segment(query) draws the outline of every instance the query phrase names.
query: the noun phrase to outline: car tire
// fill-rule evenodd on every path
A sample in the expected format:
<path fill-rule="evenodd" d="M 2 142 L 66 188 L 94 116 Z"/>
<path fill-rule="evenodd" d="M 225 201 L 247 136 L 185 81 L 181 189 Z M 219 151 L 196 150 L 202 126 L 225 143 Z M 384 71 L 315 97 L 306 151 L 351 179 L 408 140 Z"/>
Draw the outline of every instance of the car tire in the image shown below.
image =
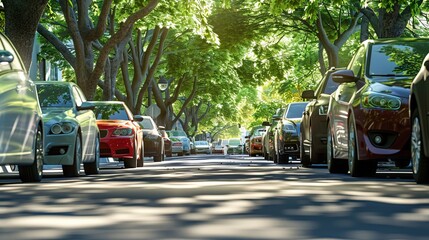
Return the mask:
<path fill-rule="evenodd" d="M 84 170 L 86 175 L 99 174 L 99 170 L 100 154 L 100 141 L 98 136 L 97 135 L 95 142 L 94 151 L 94 157 L 93 161 L 88 163 L 84 163 Z"/>
<path fill-rule="evenodd" d="M 34 146 L 34 162 L 30 165 L 29 166 L 23 165 L 19 165 L 18 168 L 19 175 L 22 182 L 39 182 L 42 180 L 43 174 L 44 152 L 43 139 L 43 135 L 42 130 L 39 126 L 36 133 L 36 136 Z"/>
<path fill-rule="evenodd" d="M 133 158 L 124 159 L 124 167 L 127 168 L 136 168 L 137 166 L 137 141 L 135 141 L 134 145 L 134 149 Z"/>
<path fill-rule="evenodd" d="M 82 148 L 81 137 L 79 133 L 76 136 L 74 153 L 73 162 L 73 164 L 71 165 L 62 165 L 63 175 L 66 177 L 76 177 L 80 176 L 80 165 L 82 161 Z"/>
<path fill-rule="evenodd" d="M 184 152 L 180 152 L 179 151 L 178 156 L 183 156 L 184 154 Z"/>
<path fill-rule="evenodd" d="M 377 168 L 377 161 L 373 160 L 358 160 L 357 154 L 358 148 L 357 140 L 356 131 L 353 118 L 349 116 L 348 127 L 348 162 L 350 174 L 352 177 L 373 176 L 375 175 Z"/>
<path fill-rule="evenodd" d="M 145 147 L 141 146 L 140 153 L 140 157 L 137 161 L 137 167 L 143 167 L 144 165 L 144 148 Z"/>
<path fill-rule="evenodd" d="M 429 159 L 424 155 L 423 144 L 424 144 L 421 129 L 421 120 L 417 109 L 415 109 L 412 114 L 411 121 L 412 125 L 411 136 L 411 146 L 412 166 L 413 176 L 417 184 L 425 183 L 429 183 Z"/>
<path fill-rule="evenodd" d="M 346 174 L 348 171 L 348 164 L 347 160 L 343 159 L 334 158 L 333 145 L 333 137 L 332 135 L 328 123 L 327 132 L 327 167 L 329 172 L 333 174 Z"/>
<path fill-rule="evenodd" d="M 311 163 L 309 155 L 306 155 L 305 153 L 305 149 L 303 141 L 302 136 L 298 139 L 300 139 L 300 158 L 302 166 L 307 168 L 310 167 L 311 167 Z"/>

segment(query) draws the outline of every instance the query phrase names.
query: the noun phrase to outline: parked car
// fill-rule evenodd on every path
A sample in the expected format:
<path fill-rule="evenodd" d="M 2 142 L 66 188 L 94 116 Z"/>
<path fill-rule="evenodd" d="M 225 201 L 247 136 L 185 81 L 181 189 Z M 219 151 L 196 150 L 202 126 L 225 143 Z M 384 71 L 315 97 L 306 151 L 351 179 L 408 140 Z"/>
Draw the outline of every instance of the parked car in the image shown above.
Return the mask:
<path fill-rule="evenodd" d="M 41 110 L 38 101 L 36 88 L 33 82 L 28 75 L 25 67 L 18 53 L 9 39 L 2 33 L 0 33 L 0 116 L 0 136 L 2 136 L 0 144 L 0 165 L 17 165 L 21 181 L 26 182 L 41 182 L 43 175 L 44 153 L 44 129 Z"/>
<path fill-rule="evenodd" d="M 129 168 L 142 167 L 144 164 L 144 150 L 143 133 L 142 129 L 138 123 L 143 120 L 143 117 L 139 115 L 133 115 L 129 108 L 122 101 L 94 101 L 96 118 L 98 127 L 100 130 L 100 135 L 101 139 L 100 144 L 100 153 L 102 157 L 111 157 L 124 162 L 125 168 Z"/>
<path fill-rule="evenodd" d="M 328 112 L 327 151 L 328 170 L 332 173 L 345 173 L 349 171 L 351 176 L 357 177 L 362 176 L 371 176 L 375 174 L 378 162 L 390 160 L 394 161 L 397 167 L 405 167 L 409 165 L 411 156 L 409 144 L 411 132 L 408 101 L 410 93 L 410 85 L 421 64 L 416 63 L 416 59 L 423 59 L 427 52 L 428 39 L 397 39 L 368 40 L 363 42 L 349 64 L 346 70 L 340 70 L 332 74 L 332 78 L 340 84 L 337 90 L 331 95 Z"/>
<path fill-rule="evenodd" d="M 249 156 L 253 157 L 258 155 L 261 156 L 263 155 L 262 140 L 262 136 L 266 130 L 265 127 L 261 126 L 258 126 L 251 129 L 250 135 L 249 135 L 245 137 L 249 139 Z"/>
<path fill-rule="evenodd" d="M 226 139 L 219 139 L 218 141 L 213 144 L 214 145 L 214 149 L 213 149 L 212 153 L 217 153 L 224 154 L 224 150 L 225 150 L 227 143 L 228 145 L 228 140 Z"/>
<path fill-rule="evenodd" d="M 283 115 L 276 118 L 277 122 L 274 134 L 274 154 L 273 158 L 274 162 L 283 163 L 289 163 L 289 157 L 296 158 L 298 157 L 300 152 L 299 149 L 300 124 L 304 110 L 308 102 L 293 102 L 286 105 L 285 110 Z"/>
<path fill-rule="evenodd" d="M 164 140 L 156 124 L 150 116 L 142 116 L 144 120 L 137 122 L 143 130 L 144 150 L 144 157 L 153 157 L 154 162 L 159 162 L 164 161 L 165 154 L 164 145 Z"/>
<path fill-rule="evenodd" d="M 302 116 L 302 121 L 300 127 L 300 159 L 303 167 L 309 167 L 315 163 L 326 163 L 326 130 L 327 122 L 326 120 L 330 96 L 338 87 L 338 83 L 332 80 L 332 73 L 333 73 L 340 69 L 332 68 L 327 71 L 317 86 L 315 90 L 305 90 L 301 95 L 303 99 L 312 99 L 307 105 Z"/>
<path fill-rule="evenodd" d="M 414 79 L 411 86 L 411 92 L 409 102 L 409 115 L 411 119 L 411 154 L 413 175 L 416 182 L 419 183 L 429 183 L 429 118 L 428 120 L 429 105 L 429 53 L 423 61 L 422 67 L 417 75 Z"/>
<path fill-rule="evenodd" d="M 274 138 L 275 128 L 276 128 L 279 117 L 277 116 L 282 116 L 284 111 L 283 107 L 276 110 L 276 112 L 272 117 L 271 122 L 266 121 L 261 124 L 266 127 L 266 130 L 262 137 L 263 153 L 264 159 L 267 160 L 273 160 L 273 157 L 275 153 L 274 146 Z"/>
<path fill-rule="evenodd" d="M 167 131 L 167 135 L 168 134 L 170 138 L 173 137 L 180 139 L 182 141 L 183 149 L 183 154 L 188 155 L 190 154 L 191 150 L 191 142 L 187 135 L 184 131 L 180 130 L 169 130 L 171 131 Z"/>
<path fill-rule="evenodd" d="M 196 153 L 202 153 L 211 154 L 211 147 L 207 141 L 206 141 L 199 140 L 194 142 L 195 150 Z"/>
<path fill-rule="evenodd" d="M 230 138 L 229 140 L 228 138 L 227 149 L 227 153 L 230 154 L 242 154 L 243 152 L 243 146 L 240 138 Z"/>
<path fill-rule="evenodd" d="M 167 132 L 162 128 L 160 128 L 160 133 L 163 138 L 164 142 L 164 146 L 165 154 L 167 157 L 172 157 L 172 152 L 173 154 L 172 147 L 172 142 L 170 138 L 168 136 Z"/>
<path fill-rule="evenodd" d="M 45 132 L 44 136 L 45 148 L 45 156 L 44 163 L 47 165 L 62 165 L 62 168 L 64 176 L 75 177 L 80 175 L 81 165 L 83 162 L 85 174 L 99 174 L 100 142 L 100 138 L 95 116 L 93 111 L 94 105 L 86 100 L 85 96 L 81 90 L 76 84 L 69 82 L 47 81 L 40 82 L 35 82 L 37 89 L 39 102 L 42 110 L 43 115 Z"/>
<path fill-rule="evenodd" d="M 172 153 L 177 153 L 178 156 L 183 156 L 184 152 L 183 154 L 183 144 L 181 140 L 181 139 L 174 137 L 170 137 L 170 139 L 172 143 Z"/>

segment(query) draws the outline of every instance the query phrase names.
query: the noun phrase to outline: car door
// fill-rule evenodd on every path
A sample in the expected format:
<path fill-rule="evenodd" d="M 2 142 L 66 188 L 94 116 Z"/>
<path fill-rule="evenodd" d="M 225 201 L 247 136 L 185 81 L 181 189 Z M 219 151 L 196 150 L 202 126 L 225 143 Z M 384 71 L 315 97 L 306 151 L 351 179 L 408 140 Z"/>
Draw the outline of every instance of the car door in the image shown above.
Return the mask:
<path fill-rule="evenodd" d="M 96 119 L 93 111 L 89 109 L 80 109 L 76 108 L 76 117 L 81 129 L 82 139 L 83 159 L 84 161 L 90 158 L 94 152 L 95 142 L 97 131 Z M 72 85 L 72 92 L 76 107 L 80 106 L 87 101 L 83 93 L 77 85 Z"/>
<path fill-rule="evenodd" d="M 1 49 L 0 79 L 0 124 L 0 152 L 0 163 L 4 160 L 7 155 L 9 163 L 20 159 L 24 156 L 31 154 L 33 147 L 33 137 L 37 128 L 36 124 L 38 119 L 37 104 L 37 96 L 34 84 L 28 77 L 24 69 L 24 67 L 17 53 L 10 43 L 6 39 L 1 38 Z"/>

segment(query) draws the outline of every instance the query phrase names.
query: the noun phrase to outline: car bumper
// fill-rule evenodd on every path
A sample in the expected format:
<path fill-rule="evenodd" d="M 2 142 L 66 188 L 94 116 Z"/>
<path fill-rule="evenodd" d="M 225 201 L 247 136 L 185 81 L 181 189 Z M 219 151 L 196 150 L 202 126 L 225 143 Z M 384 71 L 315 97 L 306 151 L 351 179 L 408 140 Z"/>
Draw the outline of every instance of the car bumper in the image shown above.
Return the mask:
<path fill-rule="evenodd" d="M 159 141 L 153 140 L 149 140 L 145 138 L 144 141 L 144 156 L 147 157 L 159 156 L 161 152 L 161 144 Z"/>
<path fill-rule="evenodd" d="M 102 138 L 100 142 L 100 156 L 103 157 L 124 158 L 133 158 L 134 156 L 134 148 L 135 150 L 134 141 L 134 137 L 119 137 L 115 138 Z"/>
<path fill-rule="evenodd" d="M 355 113 L 357 137 L 358 155 L 358 160 L 365 160 L 378 159 L 383 160 L 387 158 L 394 159 L 411 159 L 410 142 L 410 137 L 411 131 L 410 126 L 410 122 L 408 114 L 408 108 L 402 107 L 399 111 L 375 110 L 360 110 Z M 382 138 L 382 142 L 379 144 L 376 143 L 377 136 Z"/>
<path fill-rule="evenodd" d="M 49 165 L 71 165 L 74 160 L 74 154 L 76 138 L 76 133 L 73 133 L 67 134 L 63 134 L 51 135 L 53 134 L 46 135 L 44 140 L 45 144 L 45 149 L 44 164 Z"/>

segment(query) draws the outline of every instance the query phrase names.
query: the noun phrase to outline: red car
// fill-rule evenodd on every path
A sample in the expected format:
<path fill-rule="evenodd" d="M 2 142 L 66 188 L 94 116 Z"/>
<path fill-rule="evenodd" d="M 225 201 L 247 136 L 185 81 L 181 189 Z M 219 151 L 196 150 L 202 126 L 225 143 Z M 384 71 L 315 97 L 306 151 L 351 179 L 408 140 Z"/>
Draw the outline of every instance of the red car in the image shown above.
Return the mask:
<path fill-rule="evenodd" d="M 143 166 L 144 154 L 143 135 L 143 131 L 137 122 L 142 121 L 143 117 L 139 115 L 133 115 L 127 106 L 122 101 L 94 101 L 95 108 L 94 111 L 97 119 L 97 123 L 100 133 L 100 157 L 111 157 L 116 158 L 120 161 L 124 161 L 125 168 L 134 168 Z"/>
<path fill-rule="evenodd" d="M 249 156 L 253 157 L 257 155 L 263 156 L 262 134 L 266 131 L 265 127 L 261 126 L 259 126 L 254 128 L 249 136 L 246 136 L 246 138 L 249 138 Z"/>

